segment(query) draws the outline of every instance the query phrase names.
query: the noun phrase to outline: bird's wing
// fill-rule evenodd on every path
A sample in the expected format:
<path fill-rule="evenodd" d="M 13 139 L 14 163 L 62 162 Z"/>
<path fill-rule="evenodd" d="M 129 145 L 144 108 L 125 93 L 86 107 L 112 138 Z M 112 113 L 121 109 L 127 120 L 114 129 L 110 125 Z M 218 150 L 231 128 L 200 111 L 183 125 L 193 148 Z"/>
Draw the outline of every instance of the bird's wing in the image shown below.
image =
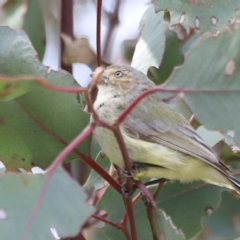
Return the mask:
<path fill-rule="evenodd" d="M 144 100 L 139 104 L 135 108 L 127 117 L 122 124 L 122 130 L 126 132 L 130 137 L 156 143 L 169 148 L 188 154 L 202 160 L 217 169 L 224 174 L 228 175 L 229 170 L 219 159 L 196 132 L 182 115 L 176 112 L 163 102 L 159 101 L 154 101 L 154 104 L 148 103 L 155 98 L 151 98 Z M 175 121 L 171 120 L 175 118 Z"/>

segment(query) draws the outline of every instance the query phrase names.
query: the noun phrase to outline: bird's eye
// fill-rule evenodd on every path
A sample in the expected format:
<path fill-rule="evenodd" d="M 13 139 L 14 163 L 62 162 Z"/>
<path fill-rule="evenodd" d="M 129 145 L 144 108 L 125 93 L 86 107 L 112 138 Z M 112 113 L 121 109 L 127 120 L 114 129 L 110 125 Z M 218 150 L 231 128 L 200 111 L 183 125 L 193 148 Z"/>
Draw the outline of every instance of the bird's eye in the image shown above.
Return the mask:
<path fill-rule="evenodd" d="M 119 78 L 124 74 L 120 71 L 116 71 L 114 75 L 115 77 Z"/>

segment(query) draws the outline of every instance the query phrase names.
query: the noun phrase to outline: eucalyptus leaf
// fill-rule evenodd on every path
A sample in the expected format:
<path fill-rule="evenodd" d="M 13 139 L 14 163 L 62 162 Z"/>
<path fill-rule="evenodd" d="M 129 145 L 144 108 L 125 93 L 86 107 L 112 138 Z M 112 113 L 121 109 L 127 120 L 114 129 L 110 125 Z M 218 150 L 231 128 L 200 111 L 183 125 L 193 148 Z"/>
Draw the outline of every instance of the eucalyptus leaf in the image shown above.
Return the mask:
<path fill-rule="evenodd" d="M 147 74 L 148 69 L 151 65 L 157 67 L 160 65 L 163 55 L 165 47 L 165 24 L 163 18 L 163 12 L 155 13 L 153 6 L 150 6 L 145 12 L 141 20 L 140 25 L 141 34 L 136 46 L 135 51 L 133 57 L 131 66 Z"/>
<path fill-rule="evenodd" d="M 66 145 L 78 135 L 89 122 L 89 114 L 81 110 L 76 98 L 75 94 L 59 92 L 43 88 L 39 88 L 22 96 L 16 100 L 0 103 L 0 130 L 1 128 L 0 141 L 1 148 L 0 155 L 0 159 L 5 165 L 8 171 L 15 171 L 21 168 L 29 170 L 34 166 L 38 166 L 44 169 L 50 165 L 53 160 Z M 17 31 L 7 27 L 0 27 L 0 33 L 1 37 L 0 46 L 0 74 L 10 77 L 28 75 L 39 76 L 45 79 L 51 84 L 65 86 L 78 86 L 72 76 L 63 70 L 54 71 L 43 65 L 39 61 L 28 37 L 23 31 Z M 90 139 L 88 137 L 77 149 L 88 155 Z M 68 156 L 66 160 L 72 160 L 80 157 L 77 153 L 73 153 Z M 23 85 L 27 82 L 22 81 L 20 87 L 25 92 L 32 89 Z"/>
<path fill-rule="evenodd" d="M 194 112 L 195 116 L 207 129 L 220 131 L 225 134 L 231 131 L 231 136 L 235 139 L 236 146 L 240 146 L 240 124 L 239 126 L 240 112 L 239 106 L 240 98 L 240 71 L 239 67 L 240 63 L 240 56 L 238 53 L 240 38 L 240 27 L 236 23 L 234 32 L 232 33 L 226 30 L 215 37 L 208 34 L 206 34 L 200 38 L 191 47 L 185 57 L 185 61 L 183 65 L 174 71 L 170 78 L 164 87 L 168 88 L 183 89 L 185 90 L 184 97 L 191 110 Z M 162 98 L 172 96 L 172 94 L 161 93 Z"/>
<path fill-rule="evenodd" d="M 220 0 L 217 1 L 213 0 L 155 0 L 154 3 L 156 12 L 162 11 L 166 11 L 166 10 L 170 12 L 171 25 L 173 25 L 187 21 L 187 25 L 197 29 L 199 29 L 203 32 L 208 31 L 215 32 L 223 27 L 223 26 L 228 24 L 229 20 L 236 17 L 236 11 L 240 9 L 240 4 L 239 0 L 230 0 L 232 1 Z"/>
<path fill-rule="evenodd" d="M 240 201 L 228 192 L 223 192 L 222 196 L 222 200 L 220 206 L 211 214 L 209 218 L 204 218 L 203 222 L 205 227 L 211 230 L 212 234 L 217 237 L 222 237 L 225 239 L 233 239 L 239 237 L 240 237 L 239 225 L 240 221 Z"/>
<path fill-rule="evenodd" d="M 24 19 L 23 30 L 25 30 L 29 37 L 31 41 L 33 46 L 37 52 L 38 53 L 38 57 L 42 62 L 44 55 L 45 51 L 46 39 L 46 34 L 43 16 L 42 9 L 40 3 L 41 0 L 30 0 L 28 3 L 28 9 Z"/>
<path fill-rule="evenodd" d="M 35 208 L 43 187 L 48 177 L 49 173 L 31 175 L 33 174 L 11 174 L 1 175 L 0 187 L 1 191 L 0 227 L 1 229 L 1 239 L 21 239 L 24 235 L 24 240 L 55 240 L 51 230 L 55 229 L 58 235 L 63 238 L 77 235 L 81 227 L 89 216 L 94 212 L 94 208 L 88 206 L 86 202 L 87 196 L 75 181 L 59 166 L 55 171 L 50 181 L 46 192 L 42 202 L 39 206 L 33 219 L 32 214 Z M 31 226 L 29 227 L 29 221 L 31 222 Z"/>

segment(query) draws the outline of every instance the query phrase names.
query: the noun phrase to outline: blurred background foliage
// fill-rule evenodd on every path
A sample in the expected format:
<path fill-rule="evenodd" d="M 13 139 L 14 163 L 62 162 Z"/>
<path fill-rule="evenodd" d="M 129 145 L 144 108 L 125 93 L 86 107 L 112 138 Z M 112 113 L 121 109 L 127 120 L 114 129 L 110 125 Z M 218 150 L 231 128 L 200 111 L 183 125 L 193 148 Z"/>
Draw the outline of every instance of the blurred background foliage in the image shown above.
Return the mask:
<path fill-rule="evenodd" d="M 85 101 L 82 95 L 54 92 L 44 88 L 36 82 L 37 77 L 42 77 L 53 84 L 64 86 L 86 86 L 91 79 L 89 75 L 96 67 L 96 1 L 72 0 L 73 18 L 72 35 L 62 31 L 60 22 L 63 14 L 60 0 L 0 0 L 0 101 L 0 136 L 0 162 L 1 172 L 7 172 L 2 177 L 5 186 L 16 189 L 10 201 L 8 193 L 1 193 L 2 208 L 9 209 L 16 213 L 14 206 L 20 205 L 27 215 L 38 199 L 31 196 L 36 192 L 36 197 L 41 188 L 34 192 L 36 185 L 30 184 L 24 196 L 32 201 L 23 206 L 23 199 L 18 197 L 18 193 L 26 190 L 26 183 L 35 183 L 40 187 L 44 178 L 30 175 L 22 182 L 18 175 L 8 175 L 9 172 L 30 172 L 35 166 L 45 170 L 59 153 L 89 123 L 89 114 L 84 110 Z M 199 92 L 174 95 L 169 93 L 159 93 L 164 100 L 188 119 L 200 135 L 226 164 L 230 166 L 236 176 L 240 177 L 240 127 L 239 123 L 240 115 L 240 27 L 240 0 L 225 1 L 201 0 L 175 0 L 135 1 L 110 0 L 103 1 L 101 42 L 103 64 L 126 64 L 134 66 L 148 75 L 156 84 L 175 89 L 181 88 L 199 90 Z M 158 229 L 164 228 L 166 239 L 221 240 L 240 240 L 240 196 L 225 189 L 200 182 L 185 184 L 174 182 L 165 185 L 156 201 L 159 208 L 163 210 L 155 213 Z M 80 163 L 81 156 L 75 150 L 65 161 L 71 161 L 69 172 L 84 188 L 76 187 L 71 178 L 65 185 L 53 181 L 51 188 L 59 189 L 63 194 L 71 196 L 74 201 L 69 206 L 49 212 L 41 208 L 40 223 L 58 212 L 60 217 L 53 220 L 59 236 L 64 237 L 73 236 L 93 210 L 86 204 L 86 200 L 76 203 L 81 194 L 91 196 L 95 192 L 99 196 L 96 207 L 107 212 L 110 221 L 119 222 L 123 218 L 124 208 L 121 197 L 110 187 L 106 188 L 106 183 L 97 173 Z M 107 224 L 98 226 L 93 225 L 86 230 L 87 239 L 126 239 L 122 232 Z M 110 167 L 108 159 L 100 153 L 100 149 L 94 138 L 89 138 L 76 149 L 86 155 L 92 156 L 107 172 Z M 135 208 L 140 240 L 151 239 L 151 233 L 143 203 L 138 201 Z M 73 228 L 61 228 L 60 218 L 77 209 L 85 209 L 89 210 L 80 217 L 74 215 L 69 221 L 76 223 Z M 0 221 L 1 233 L 8 240 L 10 231 L 14 240 L 19 236 L 19 231 L 10 228 L 15 222 Z M 47 231 L 44 224 L 32 226 L 39 235 L 38 239 L 59 239 L 57 235 Z M 59 179 L 68 179 L 60 168 L 57 172 Z M 46 198 L 54 201 L 56 193 L 52 190 Z M 20 223 L 21 232 L 27 222 L 27 218 Z M 213 93 L 204 93 L 205 89 L 212 89 Z M 70 74 L 59 68 L 67 69 L 71 68 Z M 21 81 L 15 81 L 13 77 L 18 76 Z M 109 172 L 115 177 L 113 169 Z M 32 78 L 26 85 L 26 79 Z M 31 240 L 31 233 L 26 239 Z M 9 227 L 4 228 L 6 222 Z"/>

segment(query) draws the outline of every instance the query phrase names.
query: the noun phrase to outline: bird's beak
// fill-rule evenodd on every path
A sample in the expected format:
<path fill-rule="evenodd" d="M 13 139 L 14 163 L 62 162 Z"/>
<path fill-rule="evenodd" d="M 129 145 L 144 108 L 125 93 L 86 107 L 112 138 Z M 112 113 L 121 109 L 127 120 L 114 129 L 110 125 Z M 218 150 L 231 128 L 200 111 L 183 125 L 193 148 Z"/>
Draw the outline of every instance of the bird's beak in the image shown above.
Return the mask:
<path fill-rule="evenodd" d="M 101 84 L 106 82 L 107 78 L 106 76 L 102 75 L 101 75 L 98 81 L 98 84 Z M 91 72 L 90 77 L 93 78 L 93 73 L 92 74 Z"/>
<path fill-rule="evenodd" d="M 108 77 L 102 74 L 99 81 L 100 84 L 107 84 L 108 82 Z"/>

